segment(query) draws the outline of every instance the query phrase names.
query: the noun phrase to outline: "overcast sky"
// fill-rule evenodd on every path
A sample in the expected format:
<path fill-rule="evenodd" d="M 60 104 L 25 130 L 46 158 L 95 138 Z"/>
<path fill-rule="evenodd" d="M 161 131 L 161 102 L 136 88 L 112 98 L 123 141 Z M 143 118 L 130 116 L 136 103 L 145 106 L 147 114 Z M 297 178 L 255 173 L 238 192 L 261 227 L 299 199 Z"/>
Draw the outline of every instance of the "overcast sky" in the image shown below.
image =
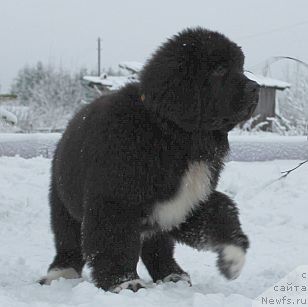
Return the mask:
<path fill-rule="evenodd" d="M 60 65 L 67 69 L 76 69 L 82 66 L 96 70 L 97 55 L 96 51 L 97 37 L 102 37 L 102 67 L 115 66 L 122 61 L 145 61 L 157 46 L 168 37 L 187 27 L 200 26 L 219 31 L 225 34 L 242 46 L 246 56 L 246 68 L 250 68 L 260 63 L 270 56 L 277 55 L 294 56 L 308 63 L 308 0 L 302 0 L 151 0 L 5 0 L 0 0 L 0 83 L 2 92 L 8 91 L 10 85 L 18 70 L 26 64 L 33 64 L 39 61 Z"/>

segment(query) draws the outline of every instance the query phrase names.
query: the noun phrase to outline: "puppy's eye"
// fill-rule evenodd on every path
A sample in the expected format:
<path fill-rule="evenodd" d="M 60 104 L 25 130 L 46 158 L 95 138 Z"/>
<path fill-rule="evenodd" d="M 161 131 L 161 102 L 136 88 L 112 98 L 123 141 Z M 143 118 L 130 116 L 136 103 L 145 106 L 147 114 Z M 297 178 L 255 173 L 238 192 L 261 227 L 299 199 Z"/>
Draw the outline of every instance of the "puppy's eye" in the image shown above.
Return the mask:
<path fill-rule="evenodd" d="M 227 70 L 228 69 L 224 66 L 220 65 L 214 69 L 213 74 L 213 75 L 218 76 L 222 76 L 226 74 Z"/>

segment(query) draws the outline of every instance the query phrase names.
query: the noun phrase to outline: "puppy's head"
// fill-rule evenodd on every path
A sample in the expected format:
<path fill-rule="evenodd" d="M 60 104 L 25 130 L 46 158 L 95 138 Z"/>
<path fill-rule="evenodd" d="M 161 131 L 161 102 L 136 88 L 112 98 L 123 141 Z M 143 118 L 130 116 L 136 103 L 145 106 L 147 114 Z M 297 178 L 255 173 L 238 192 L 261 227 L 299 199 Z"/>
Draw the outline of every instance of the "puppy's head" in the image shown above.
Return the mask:
<path fill-rule="evenodd" d="M 160 116 L 174 122 L 179 126 L 188 131 L 201 130 L 230 130 L 238 123 L 249 118 L 257 105 L 259 88 L 257 84 L 246 77 L 243 72 L 244 56 L 240 48 L 223 35 L 219 33 L 199 28 L 185 30 L 167 41 L 157 50 L 147 63 L 141 73 L 140 80 L 141 89 L 146 107 Z"/>

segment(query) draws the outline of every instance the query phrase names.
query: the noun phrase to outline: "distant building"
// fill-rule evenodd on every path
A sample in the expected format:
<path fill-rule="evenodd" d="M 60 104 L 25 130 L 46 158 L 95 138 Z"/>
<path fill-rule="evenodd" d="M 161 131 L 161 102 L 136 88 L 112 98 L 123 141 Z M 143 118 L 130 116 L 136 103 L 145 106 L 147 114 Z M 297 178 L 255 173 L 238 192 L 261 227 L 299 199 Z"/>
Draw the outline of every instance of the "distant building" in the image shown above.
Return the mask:
<path fill-rule="evenodd" d="M 266 77 L 260 75 L 256 75 L 250 72 L 245 72 L 245 75 L 250 79 L 258 83 L 261 87 L 260 92 L 258 105 L 253 115 L 254 116 L 260 115 L 254 124 L 266 121 L 268 117 L 275 117 L 277 108 L 276 101 L 277 103 L 276 94 L 276 90 L 284 90 L 290 87 L 290 84 L 283 81 L 278 80 Z"/>
<path fill-rule="evenodd" d="M 18 98 L 16 95 L 6 94 L 0 94 L 0 132 L 19 132 L 23 131 L 23 127 L 28 123 L 29 119 L 29 107 L 25 106 L 20 106 L 18 102 Z"/>
<path fill-rule="evenodd" d="M 0 105 L 4 103 L 10 102 L 11 101 L 15 101 L 17 100 L 17 96 L 13 94 L 0 94 Z"/>
<path fill-rule="evenodd" d="M 107 74 L 103 74 L 100 76 L 84 76 L 83 79 L 87 85 L 91 87 L 96 89 L 102 93 L 110 91 L 117 90 L 126 84 L 132 82 L 138 82 L 138 74 L 141 69 L 143 65 L 138 62 L 124 62 L 119 64 L 119 68 L 126 70 L 126 76 L 108 76 Z"/>
<path fill-rule="evenodd" d="M 108 76 L 105 74 L 99 77 L 97 76 L 84 76 L 83 79 L 87 84 L 89 86 L 95 88 L 101 92 L 103 93 L 105 92 L 117 90 L 122 87 L 126 84 L 130 82 L 138 81 L 137 77 L 131 76 Z"/>

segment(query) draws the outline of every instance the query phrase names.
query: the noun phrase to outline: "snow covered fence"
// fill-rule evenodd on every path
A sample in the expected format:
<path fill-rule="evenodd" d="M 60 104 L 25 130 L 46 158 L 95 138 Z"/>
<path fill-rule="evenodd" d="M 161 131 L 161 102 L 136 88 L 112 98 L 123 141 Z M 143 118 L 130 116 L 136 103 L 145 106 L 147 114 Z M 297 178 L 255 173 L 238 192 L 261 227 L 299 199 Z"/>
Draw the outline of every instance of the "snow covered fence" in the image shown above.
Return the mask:
<path fill-rule="evenodd" d="M 19 156 L 25 158 L 31 158 L 41 156 L 48 158 L 52 157 L 56 144 L 60 137 L 59 133 L 39 133 L 35 134 L 0 134 L 0 156 Z"/>
<path fill-rule="evenodd" d="M 286 136 L 252 135 L 245 135 L 241 136 L 237 135 L 231 135 L 230 138 L 231 152 L 227 160 L 236 161 L 253 161 L 284 160 L 292 159 L 297 160 L 301 160 L 308 159 L 308 142 L 306 137 L 300 136 L 296 136 L 290 137 Z M 60 134 L 54 133 L 49 134 L 0 134 L 0 156 L 15 156 L 17 155 L 24 158 L 31 158 L 39 156 L 48 157 L 48 158 L 52 157 L 56 144 L 60 137 Z"/>
<path fill-rule="evenodd" d="M 238 136 L 232 135 L 229 137 L 230 141 L 231 152 L 228 159 L 232 161 L 259 161 L 282 160 L 304 160 L 308 159 L 308 142 L 307 137 L 301 136 L 281 136 L 275 135 L 271 136 L 265 135 L 256 136 L 252 135 Z"/>

